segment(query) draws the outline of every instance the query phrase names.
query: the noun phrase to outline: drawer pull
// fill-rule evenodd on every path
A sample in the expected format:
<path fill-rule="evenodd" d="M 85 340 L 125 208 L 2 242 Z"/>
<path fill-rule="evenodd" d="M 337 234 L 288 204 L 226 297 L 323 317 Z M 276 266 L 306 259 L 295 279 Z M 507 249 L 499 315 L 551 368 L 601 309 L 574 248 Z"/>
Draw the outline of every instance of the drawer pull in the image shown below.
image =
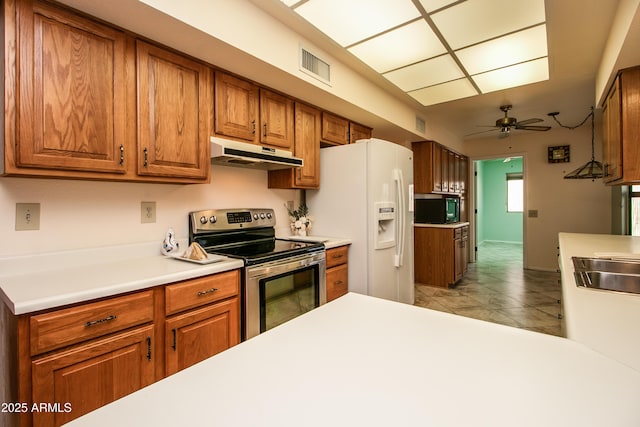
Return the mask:
<path fill-rule="evenodd" d="M 335 285 L 337 285 L 338 286 L 343 284 L 344 282 L 341 280 L 337 280 L 339 281 L 335 281 L 334 284 Z"/>
<path fill-rule="evenodd" d="M 343 257 L 343 254 L 335 254 L 337 255 L 333 255 L 333 259 L 338 259 Z"/>
<path fill-rule="evenodd" d="M 111 315 L 105 318 L 93 321 L 89 321 L 85 323 L 85 327 L 90 327 L 99 324 L 117 319 L 117 316 L 115 315 Z"/>
<path fill-rule="evenodd" d="M 197 294 L 197 296 L 203 296 L 214 292 L 218 290 L 217 288 L 210 288 L 210 289 L 203 291 L 199 291 Z"/>

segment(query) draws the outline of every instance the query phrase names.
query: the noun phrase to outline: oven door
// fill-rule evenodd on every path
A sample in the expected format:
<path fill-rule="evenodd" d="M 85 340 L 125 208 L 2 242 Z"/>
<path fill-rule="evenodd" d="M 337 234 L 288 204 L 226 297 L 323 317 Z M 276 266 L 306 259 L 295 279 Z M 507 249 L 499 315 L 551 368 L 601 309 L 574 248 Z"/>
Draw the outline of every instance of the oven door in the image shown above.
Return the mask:
<path fill-rule="evenodd" d="M 291 257 L 267 263 L 245 267 L 245 295 L 243 331 L 243 339 L 248 339 L 296 317 L 321 305 L 326 302 L 326 273 L 325 250 L 317 252 Z"/>

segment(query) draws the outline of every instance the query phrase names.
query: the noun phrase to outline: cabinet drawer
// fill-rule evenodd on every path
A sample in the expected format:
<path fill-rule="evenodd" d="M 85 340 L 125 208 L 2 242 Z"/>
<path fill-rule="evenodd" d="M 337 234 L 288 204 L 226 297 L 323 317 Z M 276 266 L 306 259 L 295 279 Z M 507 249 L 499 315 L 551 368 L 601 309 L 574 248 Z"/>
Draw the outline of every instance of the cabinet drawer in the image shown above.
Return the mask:
<path fill-rule="evenodd" d="M 106 300 L 33 316 L 30 319 L 31 336 L 30 340 L 31 354 L 34 355 L 73 344 L 152 321 L 153 317 L 153 292 L 149 290 L 142 292 L 113 298 Z"/>
<path fill-rule="evenodd" d="M 187 281 L 167 286 L 165 291 L 166 303 L 166 314 L 168 315 L 230 297 L 237 295 L 239 292 L 239 270 L 234 270 L 226 272 Z"/>
<path fill-rule="evenodd" d="M 454 239 L 460 239 L 462 236 L 462 228 L 456 228 L 454 231 Z"/>
<path fill-rule="evenodd" d="M 348 261 L 348 246 L 343 246 L 327 250 L 326 253 L 326 268 L 328 269 L 335 266 L 347 263 Z"/>
<path fill-rule="evenodd" d="M 347 293 L 348 291 L 348 264 L 344 264 L 327 270 L 326 275 L 326 282 L 327 302 L 335 299 Z"/>

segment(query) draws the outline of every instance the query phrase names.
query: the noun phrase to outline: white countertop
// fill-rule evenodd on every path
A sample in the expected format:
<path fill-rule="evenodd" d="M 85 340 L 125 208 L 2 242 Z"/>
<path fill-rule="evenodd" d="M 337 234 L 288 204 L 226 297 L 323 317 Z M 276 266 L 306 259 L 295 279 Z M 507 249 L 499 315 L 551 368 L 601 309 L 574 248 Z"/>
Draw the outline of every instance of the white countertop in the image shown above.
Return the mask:
<path fill-rule="evenodd" d="M 423 228 L 448 228 L 453 229 L 458 228 L 469 225 L 469 222 L 458 222 L 456 223 L 442 224 L 420 223 L 414 223 L 414 227 Z"/>
<path fill-rule="evenodd" d="M 242 261 L 227 258 L 223 261 L 204 265 L 178 260 L 161 255 L 159 242 L 97 248 L 4 258 L 0 258 L 0 297 L 13 313 L 18 315 L 109 296 L 216 273 L 242 267 Z M 181 251 L 188 246 L 183 240 L 180 247 Z"/>
<path fill-rule="evenodd" d="M 509 327 L 362 295 L 351 293 L 163 380 L 71 422 L 69 427 L 129 425 L 173 426 L 180 425 L 259 426 L 483 426 L 491 427 L 596 426 L 640 426 L 640 373 L 571 340 Z"/>
<path fill-rule="evenodd" d="M 595 350 L 624 363 L 640 371 L 640 295 L 582 287 L 576 286 L 573 263 L 570 258 L 574 256 L 593 257 L 599 254 L 613 253 L 626 254 L 640 254 L 640 237 L 593 234 L 559 233 L 560 261 L 561 268 L 564 318 L 567 337 L 584 344 Z"/>

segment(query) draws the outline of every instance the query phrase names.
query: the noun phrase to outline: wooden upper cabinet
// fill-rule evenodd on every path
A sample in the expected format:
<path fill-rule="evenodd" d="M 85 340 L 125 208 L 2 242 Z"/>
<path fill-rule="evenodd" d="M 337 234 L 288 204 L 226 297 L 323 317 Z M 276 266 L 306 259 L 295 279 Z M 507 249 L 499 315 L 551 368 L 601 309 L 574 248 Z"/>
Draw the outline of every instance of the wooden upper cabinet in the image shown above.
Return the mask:
<path fill-rule="evenodd" d="M 452 151 L 434 141 L 422 141 L 413 143 L 412 147 L 414 155 L 414 185 L 415 193 L 422 194 L 434 193 L 441 194 L 462 194 L 466 192 L 468 177 L 468 158 Z"/>
<path fill-rule="evenodd" d="M 328 145 L 341 145 L 348 144 L 350 135 L 349 126 L 349 121 L 345 119 L 327 112 L 322 112 L 322 133 L 321 138 L 324 143 L 328 143 Z"/>
<path fill-rule="evenodd" d="M 22 168 L 36 168 L 114 173 L 125 173 L 125 133 L 126 125 L 125 52 L 126 38 L 124 33 L 41 2 L 28 1 L 16 1 L 17 31 L 17 64 L 16 75 L 5 75 L 5 90 L 11 96 L 16 95 L 16 145 L 15 166 Z M 6 156 L 13 157 L 13 148 L 9 142 Z M 10 158 L 7 172 L 17 172 L 12 167 Z M 11 86 L 18 88 L 17 93 L 12 92 Z M 14 126 L 9 116 L 8 127 Z M 12 108 L 10 99 L 6 108 Z"/>
<path fill-rule="evenodd" d="M 357 123 L 351 122 L 349 126 L 350 130 L 350 143 L 354 143 L 359 140 L 364 139 L 370 139 L 372 134 L 372 129 Z"/>
<path fill-rule="evenodd" d="M 136 47 L 137 55 L 138 101 L 138 174 L 206 180 L 210 171 L 209 148 L 209 141 L 212 117 L 211 110 L 212 100 L 211 71 L 206 65 L 138 40 Z"/>
<path fill-rule="evenodd" d="M 215 111 L 214 130 L 216 134 L 243 140 L 254 143 L 259 144 L 258 122 L 259 104 L 259 87 L 249 82 L 221 72 L 215 72 Z"/>
<path fill-rule="evenodd" d="M 260 142 L 263 145 L 279 148 L 289 151 L 293 151 L 294 141 L 294 104 L 293 100 L 285 96 L 264 89 L 260 89 L 260 109 L 261 133 Z"/>
<path fill-rule="evenodd" d="M 321 123 L 321 113 L 318 109 L 299 103 L 295 103 L 295 132 L 294 155 L 297 157 L 302 158 L 304 163 L 302 167 L 276 170 L 269 171 L 269 188 L 297 188 L 306 189 L 319 188 L 320 182 L 320 145 Z"/>
<path fill-rule="evenodd" d="M 215 114 L 214 129 L 216 134 L 253 143 L 292 151 L 294 140 L 294 103 L 292 99 L 260 87 L 248 81 L 220 72 L 216 72 L 215 79 Z"/>

